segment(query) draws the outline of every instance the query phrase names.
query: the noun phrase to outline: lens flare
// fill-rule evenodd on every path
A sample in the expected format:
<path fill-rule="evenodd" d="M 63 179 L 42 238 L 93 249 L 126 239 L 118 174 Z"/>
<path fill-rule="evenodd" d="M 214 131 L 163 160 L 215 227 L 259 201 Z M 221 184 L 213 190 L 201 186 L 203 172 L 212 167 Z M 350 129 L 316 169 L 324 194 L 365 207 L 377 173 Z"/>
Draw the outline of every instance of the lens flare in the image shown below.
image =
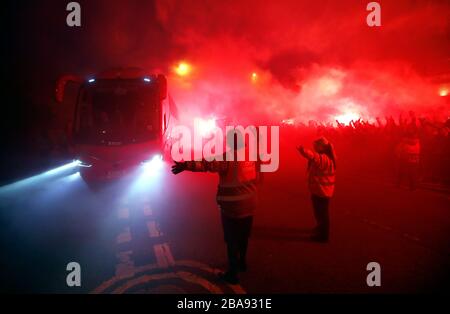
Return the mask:
<path fill-rule="evenodd" d="M 341 115 L 335 117 L 335 121 L 336 120 L 340 123 L 347 125 L 349 125 L 352 120 L 355 121 L 359 119 L 360 117 L 357 113 L 353 112 L 348 112 Z"/>
<path fill-rule="evenodd" d="M 142 163 L 142 167 L 145 172 L 148 173 L 154 173 L 160 169 L 161 169 L 162 165 L 163 165 L 162 156 L 163 155 L 156 155 L 151 159 Z"/>
<path fill-rule="evenodd" d="M 254 71 L 251 75 L 251 79 L 252 83 L 256 83 L 258 79 L 258 74 L 255 72 Z"/>
<path fill-rule="evenodd" d="M 217 126 L 216 123 L 216 119 L 212 118 L 210 119 L 206 119 L 196 118 L 194 122 L 196 130 L 198 130 L 200 135 L 203 137 L 208 137 L 212 135 Z"/>
<path fill-rule="evenodd" d="M 173 68 L 176 74 L 183 77 L 189 75 L 192 69 L 191 65 L 185 62 L 181 62 Z"/>
<path fill-rule="evenodd" d="M 153 195 L 159 193 L 160 189 L 163 188 L 164 172 L 164 168 L 165 164 L 162 155 L 157 154 L 150 159 L 146 161 L 141 163 L 140 167 L 138 167 L 130 174 L 129 179 L 132 181 L 128 184 L 123 197 L 129 199 L 137 196 L 143 193 L 146 194 Z"/>
<path fill-rule="evenodd" d="M 49 181 L 47 180 L 58 178 L 62 176 L 68 175 L 75 171 L 79 165 L 79 162 L 76 160 L 56 168 L 47 171 L 38 175 L 33 176 L 29 178 L 24 179 L 2 187 L 0 188 L 0 192 L 10 191 L 26 187 L 32 185 L 40 184 Z"/>
<path fill-rule="evenodd" d="M 85 167 L 88 168 L 92 167 L 92 164 L 89 164 L 77 159 L 78 160 L 74 160 L 74 161 L 77 165 L 77 166 L 81 167 Z"/>

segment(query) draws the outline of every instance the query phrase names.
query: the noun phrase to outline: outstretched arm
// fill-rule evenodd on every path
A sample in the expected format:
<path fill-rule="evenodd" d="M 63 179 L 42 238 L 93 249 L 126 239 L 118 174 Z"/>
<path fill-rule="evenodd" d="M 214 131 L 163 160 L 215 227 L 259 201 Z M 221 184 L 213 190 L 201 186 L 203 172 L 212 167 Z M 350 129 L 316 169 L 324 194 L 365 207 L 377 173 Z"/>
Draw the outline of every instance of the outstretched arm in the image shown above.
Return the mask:
<path fill-rule="evenodd" d="M 305 158 L 309 160 L 314 159 L 314 152 L 308 149 L 307 149 L 302 145 L 301 145 L 297 147 L 297 149 L 301 155 Z"/>
<path fill-rule="evenodd" d="M 308 160 L 311 161 L 316 164 L 320 164 L 321 162 L 321 158 L 319 154 L 313 151 L 306 148 L 302 145 L 301 145 L 297 147 L 297 149 L 302 156 Z"/>
<path fill-rule="evenodd" d="M 172 173 L 176 175 L 177 174 L 182 172 L 187 169 L 186 162 L 176 162 L 175 160 L 175 164 L 174 164 L 171 169 Z"/>
<path fill-rule="evenodd" d="M 187 170 L 189 170 L 195 172 L 219 172 L 226 171 L 226 170 L 228 166 L 227 162 L 223 161 L 211 160 L 213 161 L 207 161 L 203 159 L 202 161 L 190 161 L 186 162 L 187 166 Z"/>
<path fill-rule="evenodd" d="M 228 164 L 224 161 L 215 161 L 217 160 L 209 161 L 204 160 L 200 161 L 174 162 L 176 163 L 172 167 L 172 173 L 177 174 L 181 172 L 186 170 L 194 172 L 221 172 L 226 171 Z"/>

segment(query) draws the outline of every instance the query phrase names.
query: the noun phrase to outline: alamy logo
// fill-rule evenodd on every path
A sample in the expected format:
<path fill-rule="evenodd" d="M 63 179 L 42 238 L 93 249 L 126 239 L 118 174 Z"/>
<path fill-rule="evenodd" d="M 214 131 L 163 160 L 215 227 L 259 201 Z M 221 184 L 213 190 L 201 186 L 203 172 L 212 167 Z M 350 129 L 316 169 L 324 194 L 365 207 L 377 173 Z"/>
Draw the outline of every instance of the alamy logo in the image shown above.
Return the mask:
<path fill-rule="evenodd" d="M 377 2 L 371 2 L 367 4 L 366 10 L 371 12 L 367 15 L 366 22 L 369 27 L 373 27 L 375 26 L 380 27 L 381 25 L 381 7 L 379 3 Z"/>
<path fill-rule="evenodd" d="M 381 267 L 379 263 L 375 262 L 371 262 L 367 264 L 366 270 L 371 272 L 367 275 L 366 282 L 369 287 L 377 287 L 381 286 Z"/>
<path fill-rule="evenodd" d="M 171 134 L 174 141 L 171 150 L 171 156 L 173 160 L 178 162 L 195 160 L 198 161 L 204 160 L 209 161 L 234 161 L 236 156 L 236 161 L 257 161 L 261 162 L 261 172 L 276 172 L 279 166 L 279 126 L 273 126 L 269 127 L 265 126 L 254 127 L 256 126 L 225 126 L 225 136 L 222 129 L 218 127 L 214 127 L 205 135 L 201 130 L 200 125 L 200 121 L 196 119 L 194 123 L 194 134 L 192 135 L 191 129 L 185 126 L 179 125 L 174 127 Z"/>
<path fill-rule="evenodd" d="M 66 270 L 71 272 L 66 276 L 66 283 L 69 287 L 73 287 L 75 286 L 80 287 L 81 285 L 81 267 L 79 263 L 75 262 L 71 262 L 67 264 L 66 269 Z"/>
<path fill-rule="evenodd" d="M 77 2 L 69 2 L 66 7 L 66 11 L 70 11 L 66 18 L 66 22 L 67 26 L 72 27 L 76 26 L 79 27 L 81 26 L 81 7 L 79 3 Z"/>

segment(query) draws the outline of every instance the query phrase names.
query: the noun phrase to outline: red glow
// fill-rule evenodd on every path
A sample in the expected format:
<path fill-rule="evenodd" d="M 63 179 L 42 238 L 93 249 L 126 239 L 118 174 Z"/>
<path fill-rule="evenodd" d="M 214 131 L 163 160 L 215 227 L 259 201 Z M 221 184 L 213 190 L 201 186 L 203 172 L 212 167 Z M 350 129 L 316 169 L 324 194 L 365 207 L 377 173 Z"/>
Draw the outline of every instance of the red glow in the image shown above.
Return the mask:
<path fill-rule="evenodd" d="M 168 61 L 173 75 L 170 79 L 171 93 L 178 105 L 183 119 L 192 124 L 193 118 L 212 114 L 217 116 L 234 117 L 244 122 L 266 121 L 277 122 L 292 118 L 299 122 L 317 121 L 327 123 L 339 118 L 345 123 L 351 117 L 372 120 L 376 117 L 394 116 L 413 110 L 418 116 L 431 115 L 445 119 L 450 112 L 444 96 L 449 91 L 440 91 L 433 82 L 434 73 L 446 73 L 446 49 L 442 44 L 445 40 L 439 40 L 445 33 L 447 22 L 444 5 L 438 3 L 426 6 L 420 3 L 410 4 L 394 2 L 383 4 L 384 12 L 390 12 L 389 23 L 383 26 L 381 38 L 375 30 L 364 25 L 365 13 L 359 6 L 340 2 L 330 3 L 325 13 L 320 6 L 307 1 L 269 2 L 263 5 L 255 5 L 251 0 L 229 6 L 217 2 L 206 15 L 202 4 L 178 2 L 172 6 L 160 1 L 157 5 L 164 29 L 177 36 L 172 37 L 174 47 L 184 47 L 179 55 Z M 224 28 L 237 20 L 244 21 L 239 30 Z M 307 17 L 299 21 L 296 12 L 309 12 Z M 419 26 L 427 24 L 426 30 Z M 337 25 L 342 32 L 337 33 Z M 410 34 L 415 34 L 413 41 Z"/>

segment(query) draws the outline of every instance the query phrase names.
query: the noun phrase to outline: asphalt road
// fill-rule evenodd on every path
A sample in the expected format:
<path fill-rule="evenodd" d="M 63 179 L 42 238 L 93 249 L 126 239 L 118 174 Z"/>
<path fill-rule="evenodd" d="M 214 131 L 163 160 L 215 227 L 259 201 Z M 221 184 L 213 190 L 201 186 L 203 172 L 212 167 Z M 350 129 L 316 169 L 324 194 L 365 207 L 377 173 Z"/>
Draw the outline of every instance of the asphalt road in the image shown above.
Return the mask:
<path fill-rule="evenodd" d="M 448 276 L 450 228 L 449 195 L 421 189 L 412 191 L 392 185 L 383 175 L 357 176 L 343 167 L 339 169 L 336 194 L 331 204 L 331 238 L 328 245 L 308 242 L 308 233 L 314 222 L 305 180 L 305 162 L 289 149 L 282 158 L 279 171 L 265 176 L 260 192 L 260 205 L 255 217 L 253 233 L 249 244 L 248 271 L 241 275 L 240 286 L 231 286 L 217 280 L 214 274 L 227 265 L 219 214 L 215 204 L 216 174 L 184 173 L 172 176 L 167 163 L 151 174 L 134 173 L 128 179 L 91 191 L 73 169 L 46 175 L 14 185 L 0 188 L 1 292 L 86 293 L 373 293 L 409 293 L 439 291 Z M 368 287 L 366 283 L 368 262 L 378 262 L 381 266 L 381 287 Z M 68 287 L 66 282 L 68 262 L 78 262 L 81 267 L 81 287 Z"/>

